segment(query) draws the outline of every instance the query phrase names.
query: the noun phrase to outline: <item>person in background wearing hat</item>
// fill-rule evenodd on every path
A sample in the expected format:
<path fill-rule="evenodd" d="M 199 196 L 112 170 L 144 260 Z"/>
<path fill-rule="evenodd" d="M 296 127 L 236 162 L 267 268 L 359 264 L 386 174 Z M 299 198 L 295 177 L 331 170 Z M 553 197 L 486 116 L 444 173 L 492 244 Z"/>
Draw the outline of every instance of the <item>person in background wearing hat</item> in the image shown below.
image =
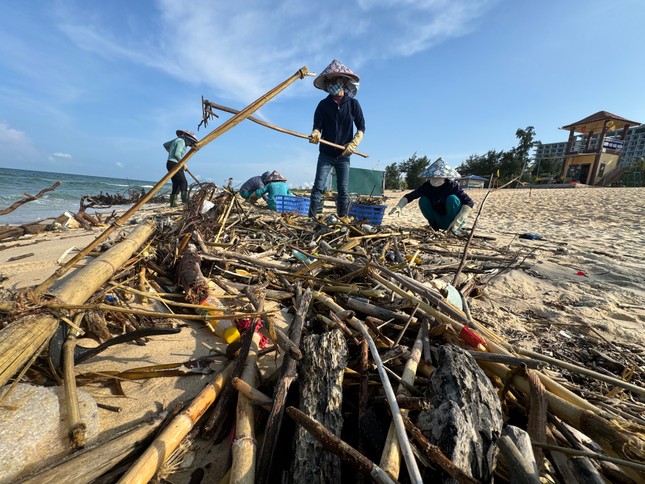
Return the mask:
<path fill-rule="evenodd" d="M 286 183 L 286 179 L 279 172 L 274 170 L 266 177 L 265 186 L 256 190 L 255 194 L 257 198 L 266 196 L 266 201 L 269 208 L 274 211 L 277 211 L 277 206 L 275 197 L 280 195 L 285 196 L 294 196 L 290 191 Z"/>
<path fill-rule="evenodd" d="M 336 171 L 338 195 L 336 208 L 339 217 L 346 217 L 349 203 L 348 185 L 349 181 L 350 157 L 362 140 L 365 129 L 365 122 L 361 106 L 355 98 L 359 87 L 359 76 L 337 60 L 333 60 L 330 64 L 314 81 L 314 86 L 328 93 L 327 97 L 320 101 L 314 113 L 313 130 L 309 138 L 310 143 L 319 144 L 319 153 L 315 178 L 310 197 L 309 218 L 316 216 L 331 168 Z M 346 147 L 342 149 L 319 143 L 321 139 Z M 357 130 L 354 135 L 354 126 Z"/>
<path fill-rule="evenodd" d="M 255 191 L 264 187 L 266 180 L 271 173 L 267 171 L 259 176 L 255 176 L 250 178 L 245 182 L 242 185 L 239 190 L 240 196 L 251 203 L 255 204 L 259 198 L 255 195 Z M 265 193 L 264 197 L 266 202 L 267 195 Z"/>
<path fill-rule="evenodd" d="M 400 214 L 402 208 L 412 201 L 419 199 L 419 206 L 423 215 L 428 221 L 433 230 L 445 230 L 460 235 L 459 231 L 464 224 L 474 205 L 473 201 L 454 180 L 462 176 L 440 158 L 422 172 L 421 177 L 429 179 L 413 191 L 405 195 L 391 211 L 389 215 Z"/>
<path fill-rule="evenodd" d="M 168 153 L 168 156 L 166 165 L 167 171 L 171 171 L 184 156 L 188 147 L 192 147 L 198 141 L 193 131 L 181 130 L 176 131 L 177 138 L 162 144 Z M 171 177 L 172 183 L 172 188 L 170 198 L 170 206 L 174 208 L 177 204 L 177 195 L 181 192 L 181 199 L 184 204 L 188 201 L 187 190 L 187 180 L 183 168 Z"/>

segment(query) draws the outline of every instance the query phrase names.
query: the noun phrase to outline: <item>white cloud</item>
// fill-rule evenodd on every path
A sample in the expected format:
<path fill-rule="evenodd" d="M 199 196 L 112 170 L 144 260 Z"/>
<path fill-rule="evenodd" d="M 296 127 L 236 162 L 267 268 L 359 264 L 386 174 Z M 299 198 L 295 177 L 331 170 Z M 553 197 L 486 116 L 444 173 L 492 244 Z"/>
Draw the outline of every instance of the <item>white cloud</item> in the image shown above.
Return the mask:
<path fill-rule="evenodd" d="M 60 158 L 71 159 L 73 155 L 66 153 L 56 152 L 58 153 L 53 153 L 52 156 L 56 158 Z"/>
<path fill-rule="evenodd" d="M 119 168 L 123 168 L 125 165 L 121 162 L 119 161 L 115 163 L 115 166 Z"/>
<path fill-rule="evenodd" d="M 329 52 L 357 71 L 365 62 L 412 55 L 427 49 L 447 39 L 468 33 L 490 6 L 500 0 L 359 0 L 355 3 L 337 0 L 329 0 L 324 6 L 291 0 L 276 3 L 263 0 L 247 0 L 242 8 L 235 4 L 205 0 L 194 0 L 189 7 L 174 0 L 158 0 L 158 18 L 138 18 L 131 14 L 109 32 L 107 18 L 92 17 L 72 9 L 61 13 L 61 28 L 79 47 L 109 58 L 125 58 L 135 63 L 152 67 L 191 83 L 204 83 L 219 95 L 246 102 L 253 100 L 283 80 L 285 71 L 295 71 L 306 64 L 312 71 L 324 68 L 331 59 Z M 301 92 L 302 87 L 290 90 L 290 94 Z"/>
<path fill-rule="evenodd" d="M 30 161 L 38 155 L 38 151 L 33 145 L 31 140 L 27 134 L 10 126 L 5 122 L 0 122 L 0 158 L 3 162 L 12 164 L 17 162 Z"/>

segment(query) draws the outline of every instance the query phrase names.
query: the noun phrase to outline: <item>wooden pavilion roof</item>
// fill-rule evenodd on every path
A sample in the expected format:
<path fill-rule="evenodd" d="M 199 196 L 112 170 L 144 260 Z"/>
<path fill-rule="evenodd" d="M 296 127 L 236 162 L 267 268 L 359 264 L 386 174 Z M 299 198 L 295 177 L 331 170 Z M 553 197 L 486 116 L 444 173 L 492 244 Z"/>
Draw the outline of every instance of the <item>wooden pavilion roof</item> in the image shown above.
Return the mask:
<path fill-rule="evenodd" d="M 592 131 L 597 132 L 601 131 L 603 126 L 610 121 L 616 125 L 613 129 L 621 129 L 624 125 L 633 126 L 642 124 L 605 111 L 600 111 L 578 121 L 562 127 L 559 129 L 568 130 L 572 129 L 576 132 L 582 132 L 584 133 Z"/>

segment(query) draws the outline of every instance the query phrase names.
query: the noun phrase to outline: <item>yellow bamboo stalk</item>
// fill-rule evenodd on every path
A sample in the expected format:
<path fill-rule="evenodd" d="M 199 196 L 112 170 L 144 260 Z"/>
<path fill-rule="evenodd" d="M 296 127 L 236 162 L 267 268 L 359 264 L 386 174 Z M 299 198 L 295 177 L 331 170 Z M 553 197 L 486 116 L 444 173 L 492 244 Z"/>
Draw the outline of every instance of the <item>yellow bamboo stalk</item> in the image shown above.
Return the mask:
<path fill-rule="evenodd" d="M 246 484 L 253 484 L 255 480 L 255 463 L 257 451 L 257 444 L 255 438 L 254 424 L 255 416 L 255 408 L 253 404 L 245 395 L 238 393 L 238 399 L 236 415 L 236 435 L 232 447 L 232 461 L 230 482 Z M 248 356 L 241 376 L 242 380 L 252 387 L 256 387 L 257 375 L 255 366 L 257 359 L 258 344 L 260 339 L 260 334 L 254 333 Z"/>
<path fill-rule="evenodd" d="M 195 397 L 188 407 L 175 417 L 122 477 L 118 482 L 122 484 L 145 484 L 149 482 L 163 463 L 174 451 L 199 419 L 218 397 L 224 385 L 233 371 L 233 364 L 229 363 L 226 368 Z"/>

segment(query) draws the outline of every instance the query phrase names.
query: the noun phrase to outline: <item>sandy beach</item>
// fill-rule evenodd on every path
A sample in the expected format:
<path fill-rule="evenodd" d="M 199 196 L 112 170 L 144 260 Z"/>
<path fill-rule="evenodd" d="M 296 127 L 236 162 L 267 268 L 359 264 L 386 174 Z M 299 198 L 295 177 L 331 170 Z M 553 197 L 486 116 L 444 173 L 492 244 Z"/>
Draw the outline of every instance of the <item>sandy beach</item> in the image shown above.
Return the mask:
<path fill-rule="evenodd" d="M 491 192 L 481 189 L 467 190 L 475 202 L 473 215 L 465 227 L 472 227 L 478 214 L 472 246 L 490 250 L 490 254 L 521 253 L 524 259 L 520 268 L 492 271 L 482 291 L 470 299 L 471 312 L 474 319 L 491 328 L 510 342 L 531 349 L 543 349 L 548 354 L 577 333 L 637 348 L 641 347 L 645 334 L 645 227 L 642 222 L 643 210 L 639 203 L 645 196 L 645 188 L 587 188 L 564 189 L 510 189 Z M 102 229 L 97 228 L 91 231 L 79 229 L 55 233 L 49 232 L 0 244 L 1 289 L 12 291 L 40 283 L 73 255 L 75 250 L 84 248 Z M 99 409 L 99 431 L 107 432 L 173 404 L 191 398 L 199 392 L 209 377 L 157 379 L 124 383 L 128 398 L 115 397 L 106 390 L 89 389 L 91 396 L 99 402 L 120 407 L 119 413 Z M 110 348 L 84 367 L 84 371 L 114 370 L 193 359 L 209 354 L 207 346 L 218 347 L 219 341 L 202 326 L 189 324 L 177 335 L 152 338 L 148 346 L 121 345 Z M 405 192 L 390 192 L 386 192 L 387 211 L 380 229 L 429 230 L 415 202 L 409 204 L 397 218 L 387 214 Z M 459 262 L 465 242 L 452 236 L 440 236 L 436 243 L 454 255 L 423 256 L 423 264 L 431 265 L 446 261 Z M 228 460 L 228 451 L 222 446 L 221 451 L 202 455 L 201 465 L 208 469 L 206 477 L 221 475 Z M 538 235 L 540 240 L 522 239 L 519 235 L 528 233 Z M 88 346 L 96 343 L 83 341 Z"/>
<path fill-rule="evenodd" d="M 503 333 L 509 330 L 532 333 L 536 322 L 553 322 L 556 335 L 563 327 L 589 324 L 609 338 L 640 346 L 645 338 L 645 228 L 643 222 L 644 209 L 639 202 L 645 194 L 645 188 L 601 188 L 582 187 L 557 189 L 515 189 L 495 191 L 488 196 L 479 215 L 475 233 L 495 237 L 491 242 L 498 249 L 530 248 L 535 250 L 526 260 L 524 269 L 510 271 L 492 279 L 481 297 L 472 300 L 474 316 L 497 328 Z M 402 227 L 426 225 L 415 201 L 405 208 L 401 217 L 385 217 L 384 223 Z M 478 213 L 488 190 L 469 188 L 468 193 L 475 202 L 474 215 Z M 388 206 L 394 206 L 403 194 L 388 192 Z M 543 240 L 529 240 L 517 238 L 524 233 L 538 234 Z M 540 331 L 539 337 L 549 336 Z M 472 226 L 473 218 L 466 225 Z"/>

